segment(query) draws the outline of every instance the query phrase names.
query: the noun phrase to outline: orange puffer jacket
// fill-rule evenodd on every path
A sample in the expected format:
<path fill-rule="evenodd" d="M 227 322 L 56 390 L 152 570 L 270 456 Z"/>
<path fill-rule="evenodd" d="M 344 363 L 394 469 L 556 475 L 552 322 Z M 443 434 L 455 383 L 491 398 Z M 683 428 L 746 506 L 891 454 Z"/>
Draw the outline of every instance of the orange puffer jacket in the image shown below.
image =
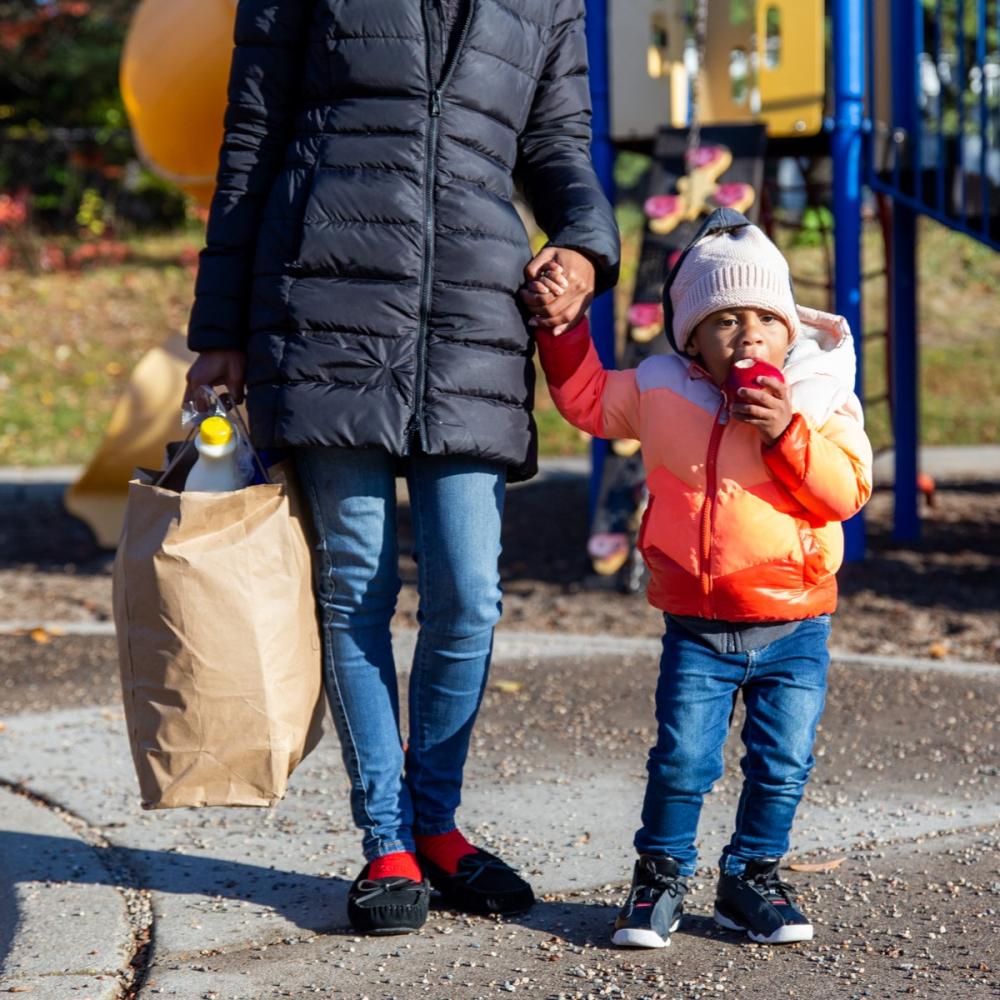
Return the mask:
<path fill-rule="evenodd" d="M 864 430 L 860 405 L 853 393 L 854 353 L 850 333 L 843 318 L 799 308 L 802 329 L 783 368 L 796 416 L 782 437 L 768 448 L 752 426 L 729 419 L 721 391 L 699 366 L 675 354 L 650 357 L 634 370 L 605 371 L 592 345 L 586 320 L 558 338 L 542 330 L 537 338 L 552 397 L 567 421 L 598 437 L 639 439 L 647 474 L 649 500 L 638 543 L 650 572 L 649 603 L 671 614 L 740 622 L 795 620 L 835 611 L 837 597 L 836 572 L 844 558 L 841 522 L 859 511 L 871 494 L 872 450 Z"/>

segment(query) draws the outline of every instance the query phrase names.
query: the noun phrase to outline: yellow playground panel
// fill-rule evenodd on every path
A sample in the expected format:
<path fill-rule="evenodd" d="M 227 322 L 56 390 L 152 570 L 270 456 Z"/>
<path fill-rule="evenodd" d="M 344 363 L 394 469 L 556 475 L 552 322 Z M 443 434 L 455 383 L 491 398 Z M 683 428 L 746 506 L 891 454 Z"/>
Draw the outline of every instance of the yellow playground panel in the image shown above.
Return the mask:
<path fill-rule="evenodd" d="M 825 106 L 824 0 L 760 0 L 756 3 L 710 2 L 702 80 L 702 121 L 724 123 L 763 120 L 771 136 L 813 135 L 821 130 Z M 734 13 L 748 9 L 750 16 L 734 18 Z M 753 82 L 755 76 L 758 95 L 755 100 Z"/>
<path fill-rule="evenodd" d="M 812 136 L 821 130 L 826 105 L 824 0 L 708 0 L 704 50 L 700 54 L 696 110 L 701 124 L 732 124 L 762 120 L 772 136 Z M 610 0 L 612 138 L 619 140 L 649 138 L 666 122 L 678 128 L 687 125 L 690 100 L 685 54 L 690 28 L 685 13 L 685 0 Z M 645 47 L 645 60 L 636 56 Z"/>

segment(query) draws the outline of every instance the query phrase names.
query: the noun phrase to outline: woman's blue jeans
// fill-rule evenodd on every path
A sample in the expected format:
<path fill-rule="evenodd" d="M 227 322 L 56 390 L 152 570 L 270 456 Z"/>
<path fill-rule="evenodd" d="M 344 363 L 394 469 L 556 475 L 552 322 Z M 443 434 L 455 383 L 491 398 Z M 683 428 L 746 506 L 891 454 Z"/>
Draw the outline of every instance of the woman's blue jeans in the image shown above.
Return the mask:
<path fill-rule="evenodd" d="M 723 773 L 723 751 L 738 693 L 742 690 L 747 716 L 741 735 L 745 750 L 741 763 L 744 780 L 735 821 L 735 831 L 719 862 L 726 874 L 741 874 L 750 860 L 781 857 L 788 849 L 792 822 L 814 762 L 812 748 L 825 701 L 830 617 L 826 615 L 803 621 L 794 632 L 755 651 L 721 655 L 679 626 L 670 626 L 665 636 L 656 696 L 657 743 L 650 751 L 641 826 L 634 841 L 639 853 L 666 854 L 680 862 L 681 875 L 693 875 L 697 866 L 696 831 L 704 797 Z"/>
<path fill-rule="evenodd" d="M 400 732 L 399 699 L 390 628 L 400 586 L 396 521 L 396 458 L 381 450 L 297 448 L 297 465 L 318 535 L 317 591 L 322 623 L 325 683 L 349 778 L 353 818 L 363 833 L 363 850 L 367 859 L 414 848 L 413 834 L 435 835 L 454 829 L 471 732 L 486 684 L 494 628 L 502 613 L 498 566 L 506 473 L 504 465 L 462 456 L 411 456 L 406 465 L 418 570 L 419 630 L 409 687 L 409 733 L 405 754 Z"/>

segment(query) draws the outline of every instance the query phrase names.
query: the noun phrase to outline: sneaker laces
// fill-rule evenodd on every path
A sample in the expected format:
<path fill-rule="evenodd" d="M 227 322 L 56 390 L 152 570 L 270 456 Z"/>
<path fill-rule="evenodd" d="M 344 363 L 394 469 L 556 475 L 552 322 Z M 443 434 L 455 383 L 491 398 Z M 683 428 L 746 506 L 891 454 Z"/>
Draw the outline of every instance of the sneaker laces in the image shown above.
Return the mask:
<path fill-rule="evenodd" d="M 795 891 L 793 886 L 781 880 L 775 868 L 770 871 L 762 872 L 752 877 L 751 884 L 766 897 L 778 896 L 789 906 L 794 906 L 795 896 Z"/>
<path fill-rule="evenodd" d="M 643 881 L 635 885 L 633 889 L 633 899 L 642 902 L 654 901 L 665 893 L 672 899 L 685 896 L 687 887 L 680 876 L 663 874 L 656 869 L 653 864 L 643 865 L 641 870 L 644 876 Z"/>

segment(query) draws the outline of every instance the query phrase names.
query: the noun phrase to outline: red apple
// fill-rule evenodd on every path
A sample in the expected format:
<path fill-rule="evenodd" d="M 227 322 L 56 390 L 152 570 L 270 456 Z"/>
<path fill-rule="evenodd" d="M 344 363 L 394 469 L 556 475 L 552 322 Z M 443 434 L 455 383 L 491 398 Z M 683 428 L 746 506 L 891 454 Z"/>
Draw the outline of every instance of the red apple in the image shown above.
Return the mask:
<path fill-rule="evenodd" d="M 748 358 L 734 362 L 723 386 L 723 392 L 730 407 L 737 399 L 738 390 L 742 388 L 760 389 L 757 379 L 761 377 L 769 377 L 784 382 L 784 377 L 780 369 L 760 359 Z"/>

